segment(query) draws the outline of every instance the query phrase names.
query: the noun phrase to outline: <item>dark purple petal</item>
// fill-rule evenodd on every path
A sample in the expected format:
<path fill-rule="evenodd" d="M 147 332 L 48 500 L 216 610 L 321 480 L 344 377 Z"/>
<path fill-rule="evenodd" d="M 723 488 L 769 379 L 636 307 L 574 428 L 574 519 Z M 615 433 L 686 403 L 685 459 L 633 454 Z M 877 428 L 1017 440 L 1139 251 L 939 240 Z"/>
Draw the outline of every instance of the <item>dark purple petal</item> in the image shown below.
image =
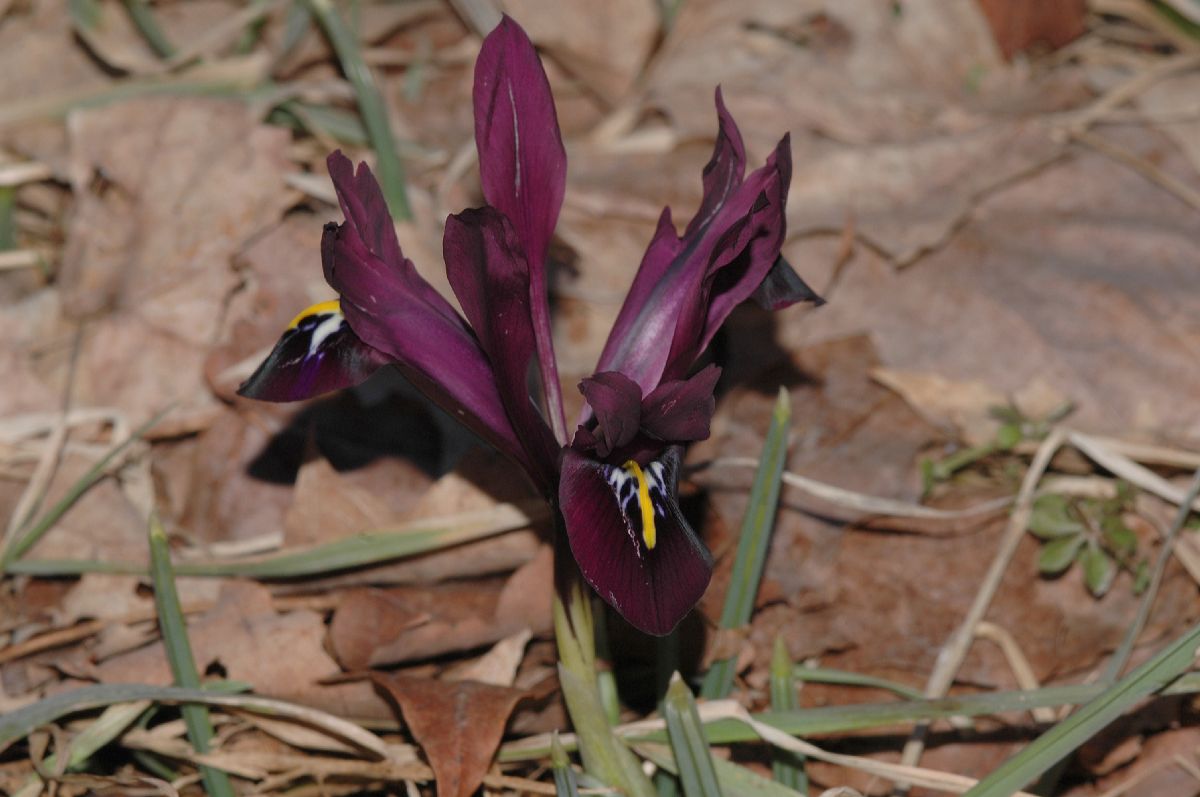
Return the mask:
<path fill-rule="evenodd" d="M 600 371 L 619 370 L 631 378 L 647 393 L 658 383 L 668 354 L 676 320 L 670 309 L 686 286 L 671 269 L 681 255 L 685 244 L 677 237 L 669 207 L 661 214 L 656 231 L 644 256 L 607 340 L 597 366 Z M 667 282 L 669 273 L 675 280 Z"/>
<path fill-rule="evenodd" d="M 590 432 L 594 437 L 597 457 L 606 458 L 612 450 L 628 444 L 637 434 L 641 420 L 641 408 L 642 396 L 640 386 L 619 372 L 601 372 L 581 381 L 579 388 L 597 419 L 597 427 Z"/>
<path fill-rule="evenodd" d="M 704 266 L 694 252 L 702 243 L 708 226 L 742 182 L 745 169 L 745 154 L 740 131 L 728 111 L 719 87 L 715 96 L 718 119 L 718 132 L 712 156 L 702 172 L 703 196 L 696 214 L 688 225 L 683 238 L 678 237 L 668 208 L 664 210 L 598 363 L 599 370 L 617 369 L 631 376 L 647 392 L 657 385 L 668 356 L 677 318 L 674 310 L 686 294 L 695 276 L 694 271 Z"/>
<path fill-rule="evenodd" d="M 327 168 L 336 189 L 338 200 L 347 224 L 353 228 L 368 250 L 385 263 L 396 263 L 404 260 L 392 218 L 385 200 L 371 171 L 365 163 L 360 164 L 356 174 L 352 161 L 337 149 L 327 157 Z"/>
<path fill-rule="evenodd" d="M 687 227 L 684 238 L 692 235 L 709 223 L 725 202 L 744 180 L 746 158 L 743 141 L 738 127 L 724 104 L 722 92 L 718 86 L 715 93 L 715 101 L 718 117 L 718 131 L 713 154 L 702 171 L 703 197 L 696 214 Z"/>
<path fill-rule="evenodd" d="M 711 419 L 715 410 L 714 389 L 722 370 L 714 365 L 709 365 L 688 380 L 664 382 L 646 396 L 643 402 L 641 426 L 646 433 L 660 440 L 672 442 L 680 442 L 702 440 L 709 436 Z"/>
<path fill-rule="evenodd" d="M 551 488 L 544 476 L 544 462 L 535 465 L 512 426 L 496 385 L 491 365 L 471 330 L 448 302 L 418 274 L 412 262 L 391 246 L 386 229 L 393 229 L 379 187 L 364 165 L 352 181 L 341 175 L 334 185 L 350 218 L 342 225 L 327 224 L 322 241 L 322 258 L 326 280 L 341 296 L 341 308 L 351 329 L 363 341 L 396 361 L 405 375 L 451 415 L 522 466 L 530 473 L 543 491 Z"/>
<path fill-rule="evenodd" d="M 803 281 L 784 257 L 780 254 L 764 280 L 750 297 L 763 309 L 772 311 L 779 310 L 799 302 L 809 302 L 816 306 L 825 305 L 825 300 Z"/>
<path fill-rule="evenodd" d="M 506 215 L 517 230 L 532 269 L 540 273 L 562 203 L 566 176 L 566 159 L 550 87 L 536 51 L 522 27 L 505 15 L 498 26 L 486 37 L 476 62 L 473 98 L 476 138 L 483 191 L 486 201 Z"/>
<path fill-rule="evenodd" d="M 742 180 L 745 158 L 740 133 L 717 92 L 719 131 L 714 153 L 704 172 L 704 196 L 698 211 L 680 240 L 665 212 L 600 358 L 598 370 L 617 370 L 633 378 L 647 393 L 664 379 L 677 379 L 686 374 L 734 305 L 749 297 L 766 278 L 778 255 L 785 231 L 784 208 L 790 174 L 790 152 L 786 136 L 764 167 Z"/>
<path fill-rule="evenodd" d="M 535 464 L 543 469 L 542 478 L 552 480 L 559 447 L 530 395 L 529 389 L 531 369 L 536 367 L 535 355 L 536 345 L 530 307 L 529 270 L 515 232 L 508 219 L 494 208 L 484 207 L 453 215 L 447 219 L 443 242 L 443 251 L 449 282 L 492 365 L 500 395 L 512 424 Z"/>
<path fill-rule="evenodd" d="M 710 263 L 705 279 L 712 288 L 701 350 L 705 348 L 734 307 L 752 296 L 776 264 L 786 235 L 785 207 L 792 174 L 790 134 L 785 134 L 764 166 L 749 178 L 739 191 L 746 198 L 750 189 L 759 191 L 743 218 L 747 229 L 736 237 L 738 254 L 725 263 L 720 260 Z M 740 259 L 736 269 L 728 267 Z M 731 202 L 731 211 L 739 207 Z M 718 247 L 716 254 L 719 259 L 722 254 Z"/>
<path fill-rule="evenodd" d="M 554 353 L 547 295 L 545 268 L 546 255 L 563 200 L 566 176 L 566 159 L 550 87 L 538 55 L 524 30 L 505 14 L 496 28 L 486 37 L 476 62 L 473 98 L 476 138 L 483 193 L 487 203 L 502 212 L 514 225 L 529 266 L 529 294 L 536 348 L 549 413 L 556 429 L 565 437 L 562 419 L 562 399 Z"/>
<path fill-rule="evenodd" d="M 676 500 L 679 450 L 671 447 L 658 461 L 648 463 L 641 476 L 649 486 L 644 491 L 637 489 L 639 479 L 624 468 L 601 464 L 569 448 L 564 456 L 559 498 L 571 549 L 583 575 L 599 595 L 635 627 L 649 634 L 666 635 L 684 618 L 702 596 L 711 578 L 712 558 L 683 517 Z M 651 537 L 655 545 L 648 545 L 642 519 L 641 495 L 648 496 L 653 516 Z"/>
<path fill-rule="evenodd" d="M 286 402 L 302 400 L 360 383 L 380 367 L 390 362 L 391 358 L 360 340 L 346 323 L 336 300 L 312 306 L 297 316 L 289 326 L 266 359 L 238 389 L 238 394 L 250 398 L 267 401 Z"/>

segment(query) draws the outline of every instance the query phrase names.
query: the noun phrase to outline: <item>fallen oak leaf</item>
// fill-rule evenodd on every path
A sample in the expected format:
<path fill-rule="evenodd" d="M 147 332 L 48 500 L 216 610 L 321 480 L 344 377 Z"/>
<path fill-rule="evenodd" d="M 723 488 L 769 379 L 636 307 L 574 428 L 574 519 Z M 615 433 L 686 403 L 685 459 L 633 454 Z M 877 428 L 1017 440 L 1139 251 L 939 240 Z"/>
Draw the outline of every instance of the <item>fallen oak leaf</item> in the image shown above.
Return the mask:
<path fill-rule="evenodd" d="M 469 681 L 447 682 L 374 672 L 371 680 L 396 703 L 414 739 L 424 752 L 434 772 L 440 797 L 468 797 L 478 789 L 494 757 L 510 715 L 525 693 L 521 690 Z"/>

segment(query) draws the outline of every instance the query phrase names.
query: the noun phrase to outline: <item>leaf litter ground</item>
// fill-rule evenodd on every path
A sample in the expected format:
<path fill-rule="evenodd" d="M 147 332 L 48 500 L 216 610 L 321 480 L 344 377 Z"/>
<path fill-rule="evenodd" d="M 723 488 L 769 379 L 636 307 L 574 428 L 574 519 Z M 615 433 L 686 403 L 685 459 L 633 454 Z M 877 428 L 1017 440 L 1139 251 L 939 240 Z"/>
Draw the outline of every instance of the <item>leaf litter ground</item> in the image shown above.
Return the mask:
<path fill-rule="evenodd" d="M 1054 40 L 1062 49 L 1021 54 L 1020 12 L 911 0 L 901 3 L 683 2 L 666 11 L 650 3 L 513 5 L 546 57 L 573 160 L 551 285 L 565 394 L 591 369 L 662 204 L 692 208 L 711 133 L 710 92 L 719 83 L 757 154 L 790 129 L 796 164 L 785 253 L 830 305 L 771 318 L 745 309 L 718 343 L 715 358 L 726 367 L 712 437 L 689 452 L 688 508 L 719 563 L 713 586 L 670 652 L 609 618 L 608 640 L 625 722 L 646 717 L 665 687 L 664 660 L 695 677 L 712 661 L 731 658 L 737 671 L 732 698 L 753 711 L 766 708 L 776 639 L 792 661 L 876 678 L 867 685 L 802 681 L 801 708 L 898 700 L 881 682 L 936 693 L 936 672 L 974 606 L 983 609 L 947 682 L 958 696 L 1088 682 L 1104 674 L 1143 604 L 1130 567 L 1097 599 L 1079 565 L 1050 580 L 1037 574 L 1042 543 L 1005 519 L 1042 437 L 1055 422 L 1064 442 L 1038 483 L 1043 492 L 1106 501 L 1123 479 L 1136 495 L 1119 513 L 1147 562 L 1155 560 L 1200 450 L 1197 229 L 1199 40 L 1154 4 L 1093 2 L 1060 19 L 1023 18 L 1026 39 Z M 114 463 L 10 569 L 5 582 L 0 704 L 6 713 L 59 701 L 72 689 L 171 685 L 148 573 L 147 514 L 157 508 L 171 539 L 189 637 L 200 675 L 235 690 L 209 709 L 216 733 L 210 753 L 195 753 L 170 699 L 53 716 L 6 739 L 0 790 L 33 795 L 53 781 L 61 794 L 195 792 L 200 764 L 229 771 L 238 791 L 271 794 L 400 793 L 406 783 L 455 791 L 553 791 L 539 734 L 567 728 L 550 634 L 551 551 L 521 481 L 407 386 L 386 379 L 297 409 L 244 402 L 231 393 L 297 308 L 329 296 L 317 268 L 320 225 L 335 215 L 320 163 L 332 147 L 366 147 L 352 92 L 325 41 L 290 3 L 262 3 L 262 18 L 221 25 L 245 7 L 234 2 L 60 3 L 0 3 L 0 186 L 4 391 L 0 391 L 0 498 L 11 544 L 129 432 L 168 406 L 171 412 Z M 441 219 L 477 199 L 469 109 L 470 69 L 490 4 L 361 3 L 356 28 L 399 135 L 414 213 L 400 236 L 436 286 Z M 1144 703 L 1080 748 L 1058 780 L 1056 795 L 1194 793 L 1200 740 L 1187 694 Z M 750 624 L 717 632 L 753 473 L 779 385 L 787 389 L 794 427 L 781 506 Z M 1061 711 L 937 721 L 905 761 L 954 776 L 984 777 Z M 422 529 L 424 553 L 283 579 L 184 576 L 192 564 L 264 559 L 369 531 Z M 1185 525 L 1128 661 L 1137 665 L 1196 621 L 1200 549 Z M 859 761 L 900 762 L 911 722 L 840 731 L 817 741 Z M 889 776 L 836 759 L 807 762 L 810 786 L 887 793 Z M 177 56 L 157 55 L 126 9 L 148 10 Z M 725 748 L 749 773 L 770 774 L 767 748 L 739 743 Z M 963 459 L 949 479 L 922 479 L 922 462 Z M 295 703 L 301 716 L 256 712 L 258 698 Z M 1015 416 L 1020 440 L 994 444 Z M 898 503 L 883 517 L 862 495 Z M 843 489 L 817 494 L 805 478 Z"/>

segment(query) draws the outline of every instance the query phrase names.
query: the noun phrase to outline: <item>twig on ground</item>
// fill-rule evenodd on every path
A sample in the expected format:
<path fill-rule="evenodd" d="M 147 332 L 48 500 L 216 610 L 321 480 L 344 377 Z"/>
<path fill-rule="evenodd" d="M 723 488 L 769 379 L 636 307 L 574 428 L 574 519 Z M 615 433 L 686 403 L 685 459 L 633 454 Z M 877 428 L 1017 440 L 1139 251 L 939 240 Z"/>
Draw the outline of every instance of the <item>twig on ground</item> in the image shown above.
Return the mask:
<path fill-rule="evenodd" d="M 1051 459 L 1067 438 L 1067 431 L 1057 427 L 1044 440 L 1038 450 L 1023 481 L 998 550 L 978 592 L 962 623 L 951 635 L 938 655 L 935 667 L 928 680 L 925 691 L 926 697 L 933 698 L 945 696 L 970 647 L 977 626 L 986 613 L 1020 541 L 1025 536 L 1038 484 Z M 918 761 L 923 750 L 928 724 L 921 724 L 915 728 L 904 748 L 901 763 L 911 766 Z"/>

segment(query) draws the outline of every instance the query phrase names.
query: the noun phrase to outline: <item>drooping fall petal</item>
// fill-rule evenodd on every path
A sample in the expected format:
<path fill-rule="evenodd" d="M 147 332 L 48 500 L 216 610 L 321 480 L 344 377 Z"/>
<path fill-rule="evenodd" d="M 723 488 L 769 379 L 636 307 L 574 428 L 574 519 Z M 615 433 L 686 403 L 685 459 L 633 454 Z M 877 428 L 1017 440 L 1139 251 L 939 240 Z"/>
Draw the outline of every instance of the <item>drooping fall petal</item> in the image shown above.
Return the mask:
<path fill-rule="evenodd" d="M 413 264 L 401 254 L 382 194 L 365 164 L 354 174 L 347 159 L 338 152 L 329 157 L 330 172 L 348 220 L 342 225 L 327 224 L 322 241 L 322 258 L 326 280 L 341 296 L 341 308 L 351 329 L 362 341 L 393 359 L 409 379 L 443 408 L 536 477 L 545 467 L 535 466 L 510 421 L 499 393 L 491 364 L 466 322 L 441 295 L 418 274 Z M 547 490 L 547 482 L 538 485 Z"/>
<path fill-rule="evenodd" d="M 335 300 L 315 305 L 300 313 L 289 325 L 269 355 L 237 390 L 240 395 L 260 400 L 282 402 L 297 401 L 358 384 L 380 367 L 391 362 L 391 358 L 360 340 L 349 328 Z"/>
<path fill-rule="evenodd" d="M 695 605 L 707 587 L 712 571 L 712 558 L 683 517 L 676 500 L 679 448 L 669 448 L 660 459 L 641 465 L 631 462 L 622 467 L 600 463 L 570 448 L 564 455 L 559 497 L 571 549 L 583 575 L 599 595 L 640 631 L 657 635 L 667 635 Z"/>
<path fill-rule="evenodd" d="M 529 286 L 529 269 L 515 232 L 507 218 L 493 208 L 485 207 L 450 216 L 446 223 L 443 246 L 448 279 L 472 328 L 491 363 L 502 402 L 534 465 L 542 470 L 539 478 L 548 484 L 552 482 L 559 448 L 549 428 L 530 396 L 530 373 L 537 365 L 535 358 L 536 343 L 531 314 Z"/>
<path fill-rule="evenodd" d="M 640 425 L 642 395 L 638 385 L 619 372 L 601 372 L 581 381 L 579 388 L 595 415 L 598 423 L 592 433 L 595 440 L 597 457 L 607 457 L 612 450 L 628 444 L 637 433 Z"/>
<path fill-rule="evenodd" d="M 715 410 L 714 390 L 722 370 L 714 365 L 709 365 L 689 379 L 666 382 L 657 387 L 643 399 L 641 424 L 644 431 L 657 439 L 674 442 L 705 440 L 709 435 L 710 422 Z"/>

